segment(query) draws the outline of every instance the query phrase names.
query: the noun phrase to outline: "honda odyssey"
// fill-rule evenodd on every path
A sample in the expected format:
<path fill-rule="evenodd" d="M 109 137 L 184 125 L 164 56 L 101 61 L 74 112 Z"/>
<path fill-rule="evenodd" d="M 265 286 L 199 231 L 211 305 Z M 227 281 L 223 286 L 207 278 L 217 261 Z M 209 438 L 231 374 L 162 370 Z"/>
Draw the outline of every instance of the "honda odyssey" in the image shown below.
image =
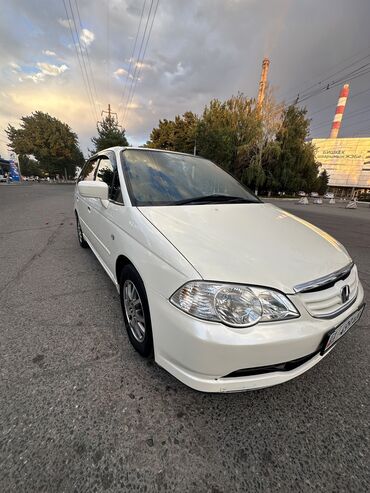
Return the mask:
<path fill-rule="evenodd" d="M 323 359 L 334 347 L 342 336 L 360 319 L 364 306 L 364 295 L 356 267 L 345 248 L 331 236 L 309 223 L 258 198 L 226 172 L 208 160 L 191 155 L 151 149 L 114 147 L 100 152 L 88 160 L 81 172 L 75 191 L 75 210 L 79 243 L 83 247 L 90 247 L 117 288 L 121 299 L 123 322 L 132 345 L 144 357 L 153 356 L 157 363 L 188 386 L 201 391 L 220 392 L 261 388 L 285 382 L 305 372 Z"/>

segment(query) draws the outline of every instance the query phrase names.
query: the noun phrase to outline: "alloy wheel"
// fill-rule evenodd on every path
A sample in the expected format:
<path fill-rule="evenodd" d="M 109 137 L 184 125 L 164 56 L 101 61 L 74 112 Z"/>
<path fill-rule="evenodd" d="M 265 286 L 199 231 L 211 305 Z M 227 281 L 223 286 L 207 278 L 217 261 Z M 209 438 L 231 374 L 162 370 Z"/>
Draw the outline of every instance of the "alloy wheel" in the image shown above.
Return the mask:
<path fill-rule="evenodd" d="M 135 339 L 139 342 L 143 342 L 145 335 L 146 331 L 145 322 L 144 311 L 141 299 L 137 289 L 134 284 L 131 280 L 125 280 L 123 288 L 123 295 L 124 307 L 126 316 L 129 326 L 131 332 Z"/>

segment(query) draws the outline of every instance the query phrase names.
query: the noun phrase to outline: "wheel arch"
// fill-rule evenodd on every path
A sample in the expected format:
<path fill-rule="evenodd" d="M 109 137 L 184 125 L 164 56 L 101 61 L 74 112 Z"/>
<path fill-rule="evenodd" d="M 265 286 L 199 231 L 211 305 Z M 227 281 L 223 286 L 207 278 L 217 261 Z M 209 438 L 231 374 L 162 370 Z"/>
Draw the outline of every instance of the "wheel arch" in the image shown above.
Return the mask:
<path fill-rule="evenodd" d="M 132 265 L 136 271 L 137 271 L 141 278 L 142 279 L 141 275 L 140 274 L 133 263 L 129 258 L 122 254 L 117 257 L 115 266 L 115 270 L 116 280 L 118 284 L 120 281 L 121 272 L 126 265 Z"/>

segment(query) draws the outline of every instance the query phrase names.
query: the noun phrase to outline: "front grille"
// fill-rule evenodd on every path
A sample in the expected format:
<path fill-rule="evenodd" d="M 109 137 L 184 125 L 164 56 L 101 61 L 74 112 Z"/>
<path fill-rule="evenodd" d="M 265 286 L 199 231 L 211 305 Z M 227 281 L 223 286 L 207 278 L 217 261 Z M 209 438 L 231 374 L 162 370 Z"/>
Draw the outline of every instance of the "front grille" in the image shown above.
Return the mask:
<path fill-rule="evenodd" d="M 297 294 L 310 314 L 311 315 L 316 318 L 333 318 L 347 309 L 356 300 L 358 289 L 358 275 L 356 266 L 353 266 L 348 276 L 343 279 L 343 277 L 334 283 L 330 282 L 326 285 L 321 286 L 319 290 L 315 290 L 308 292 L 302 292 Z M 342 288 L 347 285 L 349 286 L 349 298 L 344 302 L 342 298 Z"/>

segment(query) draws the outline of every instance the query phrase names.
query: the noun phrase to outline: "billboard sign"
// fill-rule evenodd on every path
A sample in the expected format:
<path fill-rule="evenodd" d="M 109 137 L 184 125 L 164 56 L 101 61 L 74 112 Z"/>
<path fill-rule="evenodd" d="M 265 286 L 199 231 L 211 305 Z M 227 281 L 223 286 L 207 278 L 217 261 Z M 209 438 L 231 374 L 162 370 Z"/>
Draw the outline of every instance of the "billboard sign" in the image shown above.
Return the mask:
<path fill-rule="evenodd" d="M 329 175 L 329 186 L 365 188 L 370 188 L 370 138 L 351 138 L 333 139 L 313 139 L 312 143 L 315 147 L 315 155 L 316 161 L 322 165 L 322 168 L 326 170 Z"/>

